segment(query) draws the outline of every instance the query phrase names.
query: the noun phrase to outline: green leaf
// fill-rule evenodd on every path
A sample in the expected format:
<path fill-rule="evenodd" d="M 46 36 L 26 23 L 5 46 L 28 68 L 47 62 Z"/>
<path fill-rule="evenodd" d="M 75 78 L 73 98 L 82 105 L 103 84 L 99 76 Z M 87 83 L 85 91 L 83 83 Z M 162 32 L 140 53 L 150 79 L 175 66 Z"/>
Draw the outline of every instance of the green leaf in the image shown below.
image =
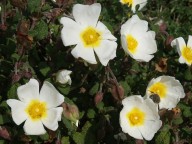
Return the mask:
<path fill-rule="evenodd" d="M 47 76 L 51 69 L 50 68 L 45 62 L 41 62 L 39 65 L 39 67 L 40 71 L 43 76 Z"/>
<path fill-rule="evenodd" d="M 182 117 L 178 117 L 180 118 L 176 118 L 172 120 L 173 124 L 178 125 L 182 124 L 183 122 L 183 121 Z"/>
<path fill-rule="evenodd" d="M 39 40 L 41 40 L 45 38 L 48 34 L 48 28 L 47 23 L 46 23 L 42 20 L 40 20 L 32 31 L 30 31 L 30 35 L 34 37 Z"/>
<path fill-rule="evenodd" d="M 99 88 L 99 83 L 95 83 L 95 85 L 90 89 L 89 94 L 92 95 L 96 94 L 98 92 Z"/>
<path fill-rule="evenodd" d="M 128 95 L 131 91 L 131 89 L 127 82 L 125 81 L 121 81 L 119 82 L 124 89 L 124 95 Z"/>
<path fill-rule="evenodd" d="M 64 137 L 66 136 L 62 137 L 61 142 L 63 144 L 70 144 L 69 137 Z"/>
<path fill-rule="evenodd" d="M 184 78 L 187 80 L 192 80 L 192 71 L 191 73 L 190 68 L 188 68 L 184 73 Z"/>
<path fill-rule="evenodd" d="M 6 115 L 1 115 L 0 113 L 0 125 L 10 122 L 10 118 Z"/>
<path fill-rule="evenodd" d="M 27 10 L 31 13 L 39 11 L 41 7 L 40 8 L 41 1 L 39 0 L 28 0 L 27 2 L 28 6 Z"/>
<path fill-rule="evenodd" d="M 7 94 L 8 95 L 8 99 L 17 99 L 17 89 L 20 85 L 17 83 L 16 83 L 12 85 Z"/>
<path fill-rule="evenodd" d="M 94 118 L 96 113 L 95 112 L 93 109 L 89 109 L 87 113 L 87 117 L 91 119 L 93 119 Z"/>
<path fill-rule="evenodd" d="M 170 134 L 169 129 L 164 131 L 163 130 L 158 134 L 155 140 L 156 143 L 154 144 L 169 144 L 170 143 L 170 139 L 171 133 Z"/>
<path fill-rule="evenodd" d="M 58 88 L 63 95 L 68 95 L 68 94 L 70 91 L 70 86 L 64 86 L 66 87 L 60 86 L 58 86 Z"/>
<path fill-rule="evenodd" d="M 46 134 L 42 135 L 40 135 L 40 138 L 45 141 L 46 140 L 50 139 L 49 138 L 49 136 L 47 132 Z"/>

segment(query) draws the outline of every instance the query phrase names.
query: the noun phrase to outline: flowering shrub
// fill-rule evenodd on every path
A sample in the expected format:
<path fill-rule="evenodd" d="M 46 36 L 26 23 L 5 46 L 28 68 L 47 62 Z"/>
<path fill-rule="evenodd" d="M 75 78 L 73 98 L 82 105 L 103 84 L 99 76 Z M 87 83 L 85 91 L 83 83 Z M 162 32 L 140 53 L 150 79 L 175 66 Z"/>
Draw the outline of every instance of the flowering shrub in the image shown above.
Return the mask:
<path fill-rule="evenodd" d="M 14 143 L 27 143 L 86 144 L 96 144 L 100 143 L 113 144 L 135 143 L 176 144 L 192 143 L 192 70 L 191 66 L 192 60 L 192 4 L 191 0 L 181 1 L 177 0 L 173 1 L 120 0 L 11 0 L 0 0 L 0 13 L 1 17 L 0 26 L 0 138 L 1 144 Z"/>

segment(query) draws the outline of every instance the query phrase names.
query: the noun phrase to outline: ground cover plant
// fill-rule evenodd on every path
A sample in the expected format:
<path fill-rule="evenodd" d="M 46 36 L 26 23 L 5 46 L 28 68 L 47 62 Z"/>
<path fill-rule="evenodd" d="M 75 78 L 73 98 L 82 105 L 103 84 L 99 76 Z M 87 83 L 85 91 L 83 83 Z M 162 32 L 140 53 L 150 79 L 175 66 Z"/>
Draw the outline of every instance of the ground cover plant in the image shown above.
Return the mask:
<path fill-rule="evenodd" d="M 192 0 L 186 0 L 158 0 L 52 0 L 0 0 L 0 13 L 1 17 L 0 24 L 0 143 L 5 144 L 13 143 L 26 144 L 50 143 L 63 144 L 122 144 L 126 143 L 149 144 L 183 144 L 192 143 L 192 61 Z"/>

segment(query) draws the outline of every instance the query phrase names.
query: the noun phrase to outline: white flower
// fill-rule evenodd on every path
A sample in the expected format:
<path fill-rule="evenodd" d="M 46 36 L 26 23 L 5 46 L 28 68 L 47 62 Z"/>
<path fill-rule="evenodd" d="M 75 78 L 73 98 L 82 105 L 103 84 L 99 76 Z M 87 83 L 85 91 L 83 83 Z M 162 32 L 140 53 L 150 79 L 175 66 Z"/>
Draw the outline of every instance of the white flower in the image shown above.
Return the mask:
<path fill-rule="evenodd" d="M 62 17 L 60 21 L 63 25 L 64 26 L 61 32 L 61 36 L 63 43 L 65 46 L 76 45 L 74 49 L 71 51 L 72 55 L 76 58 L 82 58 L 89 63 L 93 64 L 97 64 L 95 53 L 102 64 L 102 65 L 106 66 L 109 61 L 115 57 L 116 57 L 116 50 L 117 46 L 116 39 L 102 22 L 98 21 L 101 10 L 101 6 L 99 3 L 95 3 L 91 5 L 86 5 L 78 4 L 74 5 L 72 13 L 74 17 L 75 21 L 71 19 L 66 17 Z"/>
<path fill-rule="evenodd" d="M 24 128 L 25 133 L 28 135 L 38 135 L 45 134 L 46 132 L 44 128 L 44 126 L 54 131 L 58 128 L 58 123 L 61 119 L 61 115 L 63 111 L 63 107 L 56 107 L 58 106 L 64 102 L 64 96 L 59 93 L 52 84 L 46 81 L 44 83 L 39 93 L 39 85 L 38 81 L 34 79 L 30 79 L 30 81 L 24 85 L 18 87 L 17 92 L 19 100 L 11 99 L 7 100 L 7 104 L 11 107 L 13 121 L 18 125 L 19 125 L 25 121 Z"/>
<path fill-rule="evenodd" d="M 121 0 L 119 1 L 123 4 L 127 4 L 130 8 L 131 6 L 131 10 L 135 13 L 136 9 L 136 6 L 139 5 L 139 9 L 137 10 L 141 10 L 147 3 L 147 0 Z"/>
<path fill-rule="evenodd" d="M 188 40 L 187 46 L 183 38 L 181 37 L 174 39 L 171 43 L 172 48 L 174 46 L 176 46 L 178 52 L 180 56 L 179 61 L 181 63 L 185 63 L 190 66 L 192 63 L 192 37 L 190 34 Z"/>
<path fill-rule="evenodd" d="M 137 15 L 133 15 L 128 21 L 121 26 L 121 43 L 123 48 L 125 52 L 131 56 L 133 58 L 138 61 L 143 61 L 147 62 L 151 60 L 154 56 L 151 54 L 153 54 L 157 51 L 157 47 L 155 39 L 155 32 L 153 31 L 148 31 L 148 22 L 140 19 L 139 18 Z"/>
<path fill-rule="evenodd" d="M 175 77 L 165 76 L 161 76 L 155 79 L 153 78 L 149 83 L 146 90 L 146 96 L 147 98 L 151 96 L 149 95 L 156 94 L 160 97 L 159 107 L 160 109 L 165 108 L 170 110 L 171 109 L 175 107 L 180 100 L 180 98 L 184 98 L 185 95 L 184 90 L 182 86 L 179 81 L 174 78 Z"/>
<path fill-rule="evenodd" d="M 155 105 L 151 99 L 146 99 L 144 100 L 140 95 L 136 95 L 134 96 L 130 96 L 126 98 L 122 101 L 123 107 L 123 108 L 120 113 L 120 125 L 124 133 L 128 133 L 131 136 L 137 139 L 142 139 L 151 140 L 156 132 L 159 130 L 162 124 L 162 123 L 158 114 L 158 110 L 157 105 Z"/>
<path fill-rule="evenodd" d="M 70 76 L 70 75 L 72 72 L 73 71 L 66 70 L 63 70 L 59 71 L 56 75 L 56 81 L 62 84 L 67 84 L 67 82 L 70 86 L 72 82 Z"/>

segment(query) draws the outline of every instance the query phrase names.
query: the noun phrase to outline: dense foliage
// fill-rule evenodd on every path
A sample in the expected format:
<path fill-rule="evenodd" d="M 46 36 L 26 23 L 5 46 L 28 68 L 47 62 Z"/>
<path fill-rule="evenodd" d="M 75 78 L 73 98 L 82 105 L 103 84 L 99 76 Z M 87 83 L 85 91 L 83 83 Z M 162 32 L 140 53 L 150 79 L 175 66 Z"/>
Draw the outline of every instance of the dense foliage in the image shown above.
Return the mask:
<path fill-rule="evenodd" d="M 56 2 L 49 0 L 0 0 L 1 9 L 0 36 L 0 134 L 0 143 L 57 143 L 67 144 L 71 143 L 82 144 L 88 144 L 105 143 L 109 144 L 132 143 L 155 143 L 160 144 L 177 143 L 192 143 L 192 67 L 178 63 L 179 56 L 176 49 L 171 47 L 170 44 L 173 39 L 181 36 L 187 41 L 188 35 L 192 34 L 192 0 L 149 0 L 146 6 L 140 12 L 136 12 L 139 17 L 149 22 L 150 29 L 156 32 L 156 38 L 158 50 L 153 59 L 149 62 L 138 62 L 125 54 L 120 42 L 120 28 L 123 23 L 133 15 L 130 9 L 127 5 L 123 5 L 117 0 L 97 0 L 102 6 L 101 14 L 99 19 L 104 23 L 118 40 L 117 57 L 110 61 L 106 68 L 100 64 L 92 65 L 86 63 L 81 59 L 75 59 L 71 54 L 72 47 L 64 47 L 60 34 L 62 27 L 59 21 L 62 16 L 71 17 L 72 6 L 77 3 L 88 4 L 95 2 L 94 0 L 56 0 Z M 54 132 L 48 130 L 47 134 L 39 136 L 28 136 L 24 134 L 23 128 L 23 124 L 18 126 L 14 123 L 11 117 L 11 112 L 6 102 L 7 99 L 17 99 L 17 88 L 29 81 L 32 77 L 37 79 L 41 84 L 46 80 L 51 82 L 65 97 L 65 102 L 69 105 L 75 104 L 79 110 L 79 120 L 80 122 L 78 127 L 67 117 L 63 115 L 58 129 Z M 122 108 L 121 101 L 124 97 L 137 94 L 144 96 L 148 84 L 151 79 L 163 75 L 173 76 L 180 81 L 184 88 L 186 95 L 179 103 L 176 108 L 169 110 L 161 109 L 160 114 L 163 123 L 162 127 L 156 134 L 152 141 L 136 140 L 128 135 L 123 133 L 119 124 L 119 114 Z M 60 84 L 55 80 L 57 72 L 63 69 L 72 70 L 71 76 L 72 82 L 71 86 L 67 84 L 65 85 Z"/>

